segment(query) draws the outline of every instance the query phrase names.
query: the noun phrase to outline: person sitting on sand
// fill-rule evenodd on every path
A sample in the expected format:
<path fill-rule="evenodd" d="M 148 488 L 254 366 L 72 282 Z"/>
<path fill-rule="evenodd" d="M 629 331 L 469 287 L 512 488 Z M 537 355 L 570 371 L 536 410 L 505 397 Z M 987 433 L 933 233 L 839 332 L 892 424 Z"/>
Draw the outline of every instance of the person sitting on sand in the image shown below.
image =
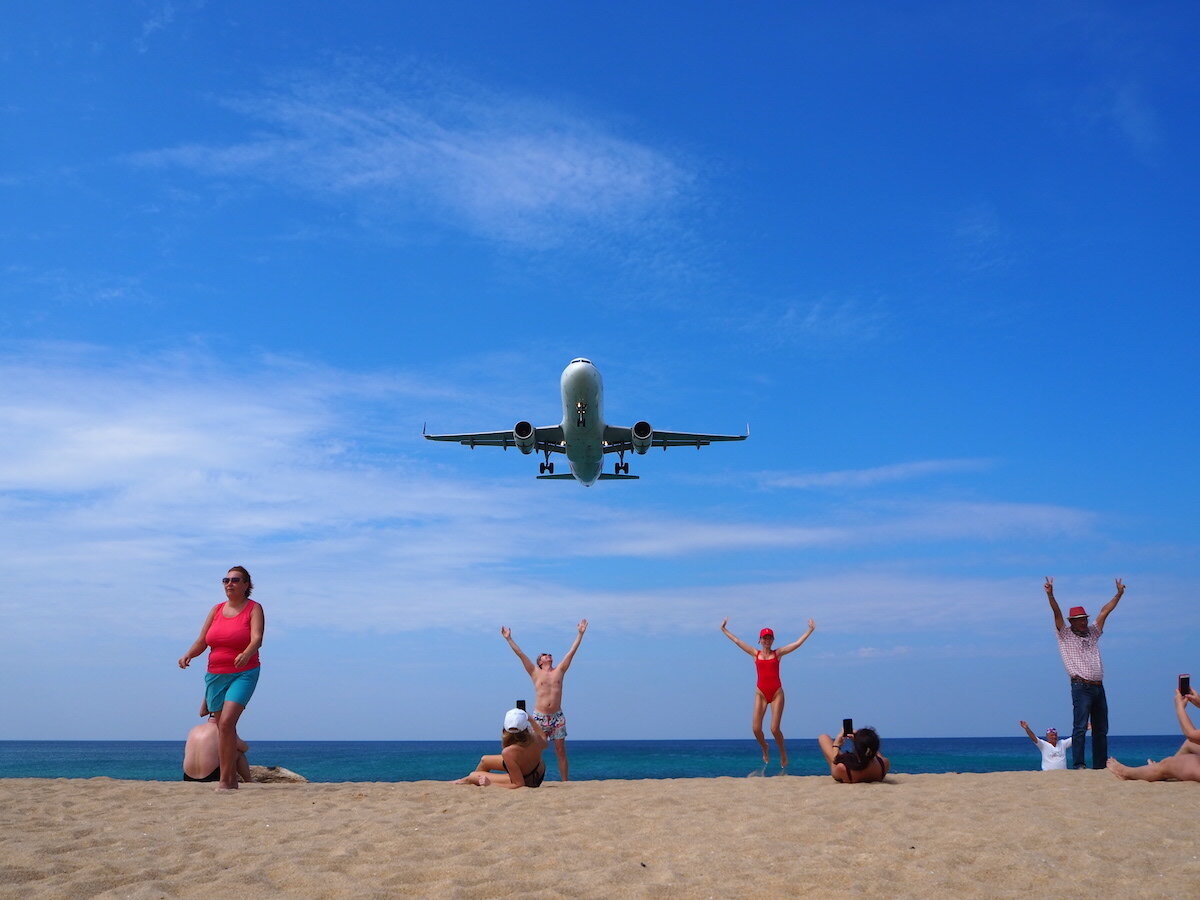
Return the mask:
<path fill-rule="evenodd" d="M 778 648 L 773 648 L 774 632 L 769 628 L 763 628 L 760 632 L 761 650 L 757 650 L 731 633 L 727 628 L 728 616 L 721 624 L 721 632 L 746 653 L 754 657 L 758 675 L 752 718 L 752 731 L 761 749 L 764 767 L 769 763 L 769 748 L 761 727 L 767 706 L 771 706 L 773 711 L 771 731 L 779 750 L 781 767 L 786 768 L 789 763 L 781 727 L 785 698 L 779 675 L 779 662 L 781 658 L 799 648 L 811 635 L 815 629 L 815 620 L 808 619 L 808 629 L 798 640 Z"/>
<path fill-rule="evenodd" d="M 1119 778 L 1126 780 L 1157 781 L 1171 780 L 1200 782 L 1200 731 L 1194 727 L 1186 711 L 1188 701 L 1200 707 L 1200 696 L 1192 689 L 1187 696 L 1174 691 L 1174 699 L 1177 716 L 1185 741 L 1175 755 L 1156 762 L 1147 759 L 1147 765 L 1139 767 L 1128 767 L 1111 757 L 1107 760 L 1107 768 Z"/>
<path fill-rule="evenodd" d="M 183 781 L 216 782 L 220 780 L 219 736 L 218 713 L 211 713 L 205 721 L 191 729 L 186 739 L 183 763 Z M 237 753 L 236 770 L 242 781 L 247 782 L 251 781 L 251 774 L 246 755 L 249 747 L 239 736 L 237 740 Z"/>
<path fill-rule="evenodd" d="M 1022 720 L 1018 723 L 1042 753 L 1042 771 L 1064 770 L 1068 768 L 1066 761 L 1066 751 L 1072 746 L 1072 738 L 1059 739 L 1057 730 L 1052 727 L 1047 729 L 1044 740 L 1038 738 L 1033 732 L 1026 721 Z M 1087 729 L 1091 727 L 1089 722 Z"/>
<path fill-rule="evenodd" d="M 513 708 L 506 713 L 501 737 L 502 749 L 500 754 L 482 756 L 475 770 L 452 783 L 485 786 L 499 786 L 507 788 L 538 787 L 542 784 L 545 774 L 545 766 L 542 755 L 549 742 L 537 721 L 529 716 L 524 709 Z"/>
<path fill-rule="evenodd" d="M 842 732 L 836 739 L 825 733 L 819 736 L 818 741 L 823 754 L 829 764 L 832 777 L 840 783 L 882 782 L 890 770 L 890 761 L 879 753 L 880 741 L 877 733 L 872 727 L 862 727 L 849 734 Z M 842 745 L 848 738 L 851 742 L 852 751 L 841 752 Z"/>

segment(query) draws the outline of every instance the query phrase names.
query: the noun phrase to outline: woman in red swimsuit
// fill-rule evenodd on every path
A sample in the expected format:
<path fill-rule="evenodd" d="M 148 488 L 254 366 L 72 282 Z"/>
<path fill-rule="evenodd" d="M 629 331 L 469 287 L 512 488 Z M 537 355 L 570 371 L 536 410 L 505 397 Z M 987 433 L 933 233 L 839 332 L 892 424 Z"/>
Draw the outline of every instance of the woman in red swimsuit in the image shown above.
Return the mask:
<path fill-rule="evenodd" d="M 760 633 L 761 650 L 757 650 L 734 635 L 727 629 L 728 617 L 721 624 L 721 632 L 744 651 L 754 657 L 758 675 L 751 729 L 762 750 L 764 766 L 769 763 L 769 747 L 765 739 L 762 724 L 767 706 L 772 706 L 773 714 L 771 731 L 779 749 L 781 766 L 786 768 L 788 761 L 781 725 L 785 699 L 779 676 L 779 661 L 781 657 L 799 648 L 815 630 L 815 622 L 811 618 L 808 622 L 808 629 L 798 640 L 779 648 L 773 648 L 774 634 L 770 628 L 763 628 Z"/>

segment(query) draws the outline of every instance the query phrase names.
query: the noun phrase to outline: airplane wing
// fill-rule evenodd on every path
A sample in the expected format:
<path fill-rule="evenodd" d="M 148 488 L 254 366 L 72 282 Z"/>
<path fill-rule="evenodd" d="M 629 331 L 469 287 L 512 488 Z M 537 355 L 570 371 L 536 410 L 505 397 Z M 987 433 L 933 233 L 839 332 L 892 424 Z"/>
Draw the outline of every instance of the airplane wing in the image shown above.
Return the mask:
<path fill-rule="evenodd" d="M 602 473 L 598 476 L 600 480 L 638 480 L 641 476 L 606 473 Z M 574 474 L 542 474 L 534 477 L 539 480 L 552 480 L 575 479 Z"/>
<path fill-rule="evenodd" d="M 456 442 L 474 448 L 478 446 L 497 446 L 505 449 L 517 446 L 513 431 L 512 429 L 501 431 L 435 435 L 422 432 L 425 438 L 430 440 Z M 534 449 L 538 452 L 566 452 L 563 444 L 564 438 L 561 425 L 537 427 L 534 431 Z"/>
<path fill-rule="evenodd" d="M 746 440 L 749 435 L 749 428 L 744 435 L 731 435 L 709 434 L 654 430 L 648 446 L 666 449 L 672 447 L 702 447 L 714 442 Z M 604 434 L 604 453 L 633 451 L 632 429 L 628 427 L 606 426 Z"/>

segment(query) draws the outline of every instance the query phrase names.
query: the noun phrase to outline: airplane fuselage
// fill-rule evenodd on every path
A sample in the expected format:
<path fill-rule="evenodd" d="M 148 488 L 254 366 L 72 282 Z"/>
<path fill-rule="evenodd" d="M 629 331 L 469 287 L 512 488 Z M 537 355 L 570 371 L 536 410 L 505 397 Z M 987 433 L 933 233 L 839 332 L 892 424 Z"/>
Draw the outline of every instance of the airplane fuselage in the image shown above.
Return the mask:
<path fill-rule="evenodd" d="M 563 410 L 562 428 L 565 446 L 565 453 L 574 477 L 585 486 L 591 486 L 600 476 L 604 458 L 603 382 L 599 371 L 588 359 L 579 358 L 572 361 L 564 370 L 560 379 Z"/>

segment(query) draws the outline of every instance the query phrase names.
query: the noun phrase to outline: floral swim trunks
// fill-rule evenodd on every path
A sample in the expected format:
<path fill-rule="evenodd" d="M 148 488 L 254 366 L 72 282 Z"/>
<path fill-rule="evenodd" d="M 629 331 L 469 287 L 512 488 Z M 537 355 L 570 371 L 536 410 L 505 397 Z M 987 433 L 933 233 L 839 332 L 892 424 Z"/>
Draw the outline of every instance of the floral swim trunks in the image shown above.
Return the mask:
<path fill-rule="evenodd" d="M 567 735 L 565 716 L 561 709 L 555 713 L 547 714 L 534 711 L 530 713 L 531 717 L 536 720 L 541 727 L 549 741 L 565 739 Z"/>

